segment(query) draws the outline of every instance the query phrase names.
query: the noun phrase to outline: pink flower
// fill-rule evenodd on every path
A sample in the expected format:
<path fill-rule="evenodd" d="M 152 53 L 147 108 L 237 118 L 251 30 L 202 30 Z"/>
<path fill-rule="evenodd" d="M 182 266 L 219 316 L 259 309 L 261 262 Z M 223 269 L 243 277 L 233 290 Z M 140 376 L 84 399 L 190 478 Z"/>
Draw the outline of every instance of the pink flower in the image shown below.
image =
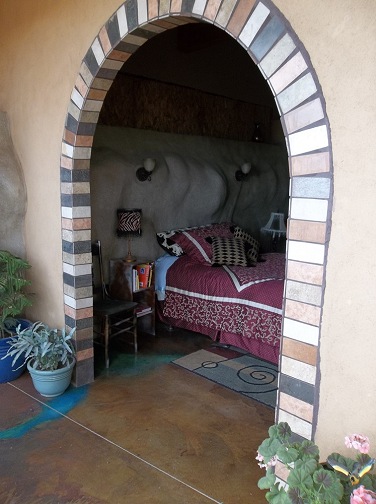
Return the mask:
<path fill-rule="evenodd" d="M 363 485 L 360 486 L 354 490 L 350 497 L 350 504 L 375 504 L 376 502 L 376 494 L 373 492 L 369 490 L 365 489 Z"/>
<path fill-rule="evenodd" d="M 265 463 L 263 456 L 258 452 L 257 453 L 256 460 L 260 461 L 258 463 L 258 464 L 260 468 L 268 468 L 276 465 L 277 460 L 277 456 L 276 455 L 271 458 L 268 463 Z"/>
<path fill-rule="evenodd" d="M 369 452 L 370 446 L 368 437 L 358 434 L 354 434 L 351 436 L 346 436 L 345 439 L 345 443 L 346 447 L 351 448 L 353 448 L 361 453 L 366 454 Z"/>

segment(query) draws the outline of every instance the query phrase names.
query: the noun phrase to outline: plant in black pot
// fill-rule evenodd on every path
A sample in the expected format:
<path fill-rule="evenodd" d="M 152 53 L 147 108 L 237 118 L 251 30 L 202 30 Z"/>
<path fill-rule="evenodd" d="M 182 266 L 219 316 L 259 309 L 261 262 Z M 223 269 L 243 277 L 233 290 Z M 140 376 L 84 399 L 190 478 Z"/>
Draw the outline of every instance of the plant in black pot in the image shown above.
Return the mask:
<path fill-rule="evenodd" d="M 68 332 L 64 329 L 50 328 L 42 322 L 36 322 L 22 330 L 17 326 L 16 336 L 12 337 L 9 349 L 4 358 L 13 358 L 14 363 L 18 358 L 23 356 L 33 381 L 34 386 L 39 393 L 46 397 L 55 397 L 62 394 L 68 387 L 71 381 L 72 374 L 75 363 L 75 349 L 72 340 L 75 331 L 75 327 Z"/>
<path fill-rule="evenodd" d="M 10 337 L 15 334 L 16 328 L 19 324 L 23 328 L 29 325 L 29 321 L 18 318 L 23 312 L 26 307 L 31 306 L 31 301 L 24 289 L 32 283 L 24 278 L 24 274 L 26 269 L 30 268 L 30 264 L 25 260 L 18 257 L 5 250 L 0 250 L 0 358 L 5 355 L 9 347 Z M 19 377 L 26 368 L 19 365 L 24 361 L 20 359 L 13 367 L 9 360 L 0 360 L 0 383 L 10 381 Z"/>

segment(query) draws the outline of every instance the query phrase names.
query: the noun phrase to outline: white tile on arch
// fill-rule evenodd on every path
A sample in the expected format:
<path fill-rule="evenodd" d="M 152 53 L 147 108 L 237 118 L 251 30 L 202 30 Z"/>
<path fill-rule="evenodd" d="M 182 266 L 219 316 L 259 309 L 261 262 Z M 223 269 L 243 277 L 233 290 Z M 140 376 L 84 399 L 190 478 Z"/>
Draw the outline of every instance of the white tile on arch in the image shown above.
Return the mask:
<path fill-rule="evenodd" d="M 123 38 L 128 32 L 128 27 L 126 15 L 125 7 L 124 3 L 118 10 L 116 14 L 117 14 L 118 25 L 119 29 L 120 37 Z"/>
<path fill-rule="evenodd" d="M 287 257 L 288 255 L 288 260 L 292 260 L 310 263 L 322 265 L 324 264 L 325 251 L 325 247 L 323 244 L 319 244 L 303 242 L 293 241 L 289 241 L 288 250 Z"/>
<path fill-rule="evenodd" d="M 139 24 L 143 24 L 147 22 L 148 20 L 148 14 L 147 1 L 145 0 L 138 0 L 137 3 L 138 16 L 138 20 Z"/>
<path fill-rule="evenodd" d="M 61 206 L 62 212 L 62 217 L 70 219 L 75 218 L 84 218 L 91 217 L 91 208 L 90 206 L 68 207 L 63 206 L 62 208 Z"/>
<path fill-rule="evenodd" d="M 326 125 L 323 125 L 308 129 L 295 133 L 290 134 L 288 137 L 290 155 L 293 156 L 309 152 L 328 147 L 329 143 L 328 133 Z"/>
<path fill-rule="evenodd" d="M 284 318 L 283 327 L 283 335 L 289 338 L 312 345 L 317 346 L 319 339 L 319 328 L 316 326 L 312 326 L 308 324 L 290 319 L 288 318 Z"/>
<path fill-rule="evenodd" d="M 104 53 L 101 45 L 98 39 L 99 38 L 96 38 L 93 43 L 91 47 L 94 54 L 96 60 L 98 64 L 100 67 L 105 58 L 105 54 Z"/>
<path fill-rule="evenodd" d="M 262 71 L 266 77 L 270 77 L 276 70 L 290 55 L 294 50 L 296 46 L 289 34 L 285 34 L 282 38 L 267 54 L 261 61 L 259 65 Z"/>
<path fill-rule="evenodd" d="M 82 109 L 82 107 L 84 103 L 84 99 L 75 87 L 73 90 L 71 94 L 71 99 L 79 109 Z"/>
<path fill-rule="evenodd" d="M 312 436 L 312 424 L 289 413 L 285 411 L 280 409 L 278 415 L 278 422 L 285 422 L 289 424 L 293 432 L 301 436 L 306 439 L 311 440 Z"/>
<path fill-rule="evenodd" d="M 262 25 L 268 16 L 270 11 L 264 4 L 260 2 L 255 9 L 251 15 L 243 29 L 240 34 L 239 39 L 248 47 L 251 43 L 260 29 Z"/>
<path fill-rule="evenodd" d="M 70 145 L 65 142 L 62 142 L 62 154 L 70 158 L 73 158 L 74 148 L 74 147 Z"/>
<path fill-rule="evenodd" d="M 72 207 L 63 207 L 65 206 L 61 207 L 61 215 L 63 218 L 72 219 L 73 217 L 72 213 L 73 215 Z"/>
<path fill-rule="evenodd" d="M 195 0 L 192 11 L 194 14 L 201 15 L 203 14 L 206 6 L 206 0 Z"/>
<path fill-rule="evenodd" d="M 327 218 L 328 208 L 328 199 L 304 198 L 300 198 L 292 197 L 290 203 L 290 219 L 305 220 L 311 221 L 326 222 Z"/>
<path fill-rule="evenodd" d="M 92 298 L 88 298 L 74 299 L 73 297 L 66 295 L 64 295 L 64 303 L 69 306 L 76 309 L 92 307 L 93 305 L 93 300 Z"/>

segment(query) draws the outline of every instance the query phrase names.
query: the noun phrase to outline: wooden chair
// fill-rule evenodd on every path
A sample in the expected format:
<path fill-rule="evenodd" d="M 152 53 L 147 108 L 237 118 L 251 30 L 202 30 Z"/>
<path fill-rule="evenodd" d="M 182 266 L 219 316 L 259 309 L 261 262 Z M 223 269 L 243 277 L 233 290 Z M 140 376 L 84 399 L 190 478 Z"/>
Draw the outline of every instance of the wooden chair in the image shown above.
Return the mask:
<path fill-rule="evenodd" d="M 109 366 L 109 345 L 112 338 L 121 334 L 128 334 L 132 335 L 135 354 L 137 351 L 137 322 L 136 309 L 137 303 L 129 301 L 116 300 L 111 298 L 109 294 L 104 280 L 101 247 L 101 242 L 98 240 L 92 243 L 93 271 L 92 269 L 93 285 L 93 316 L 99 322 L 94 325 L 94 332 L 99 335 L 100 343 L 105 348 L 105 364 L 107 369 Z M 99 342 L 94 339 L 94 343 Z"/>

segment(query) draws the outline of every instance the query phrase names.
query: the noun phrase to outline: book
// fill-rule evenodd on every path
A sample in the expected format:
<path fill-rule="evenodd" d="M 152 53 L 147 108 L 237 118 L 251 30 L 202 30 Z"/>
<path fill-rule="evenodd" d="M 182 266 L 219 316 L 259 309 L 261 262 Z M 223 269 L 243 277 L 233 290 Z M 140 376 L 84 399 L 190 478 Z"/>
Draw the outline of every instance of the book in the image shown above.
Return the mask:
<path fill-rule="evenodd" d="M 133 268 L 132 273 L 132 285 L 133 291 L 135 291 L 139 290 L 139 286 L 138 273 L 136 268 Z"/>
<path fill-rule="evenodd" d="M 148 287 L 150 285 L 149 282 L 150 273 L 151 269 L 151 265 L 148 263 L 141 263 L 143 264 L 138 264 L 135 269 L 136 269 L 138 278 L 138 288 L 140 289 Z"/>

